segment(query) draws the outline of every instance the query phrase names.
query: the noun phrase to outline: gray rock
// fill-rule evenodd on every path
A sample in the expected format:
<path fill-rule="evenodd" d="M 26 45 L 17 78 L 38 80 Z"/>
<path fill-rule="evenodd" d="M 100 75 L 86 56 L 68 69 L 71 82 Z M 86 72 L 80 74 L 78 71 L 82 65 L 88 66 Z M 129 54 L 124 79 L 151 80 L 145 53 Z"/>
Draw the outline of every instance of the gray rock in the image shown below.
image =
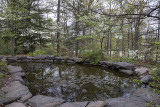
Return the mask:
<path fill-rule="evenodd" d="M 23 85 L 18 81 L 15 81 L 11 83 L 10 82 L 9 86 L 2 89 L 3 90 L 8 93 L 5 94 L 5 98 L 1 96 L 0 97 L 0 104 L 7 104 L 19 99 L 24 97 L 26 95 L 30 93 L 31 94 L 27 87 Z"/>
<path fill-rule="evenodd" d="M 113 98 L 106 100 L 106 105 L 104 106 L 111 107 L 147 107 L 145 106 L 146 102 L 145 101 L 132 97 L 130 98 Z"/>
<path fill-rule="evenodd" d="M 24 95 L 20 98 L 20 101 L 25 101 L 31 98 L 32 96 L 33 95 L 29 92 L 28 94 Z"/>
<path fill-rule="evenodd" d="M 142 83 L 146 83 L 144 84 L 148 83 L 151 79 L 151 75 L 147 75 L 141 78 Z"/>
<path fill-rule="evenodd" d="M 96 102 L 91 102 L 86 106 L 89 107 L 104 107 L 105 103 L 104 101 L 94 101 Z"/>
<path fill-rule="evenodd" d="M 19 82 L 24 83 L 24 81 L 21 76 L 13 74 L 12 77 L 14 82 L 15 81 L 21 81 Z"/>
<path fill-rule="evenodd" d="M 32 107 L 54 107 L 58 106 L 64 102 L 64 100 L 59 98 L 54 97 L 50 97 L 41 95 L 37 95 L 33 97 L 27 101 L 27 105 L 28 104 Z"/>
<path fill-rule="evenodd" d="M 25 56 L 20 56 L 16 58 L 18 59 L 16 60 L 24 60 L 29 58 Z"/>
<path fill-rule="evenodd" d="M 135 67 L 133 64 L 125 62 L 115 62 L 114 65 L 115 68 L 118 69 L 131 69 Z"/>
<path fill-rule="evenodd" d="M 114 62 L 106 61 L 100 61 L 99 64 L 103 66 L 109 67 L 113 66 Z"/>
<path fill-rule="evenodd" d="M 19 72 L 22 72 L 22 68 L 20 66 L 16 66 L 8 65 L 9 73 L 11 74 Z"/>
<path fill-rule="evenodd" d="M 122 73 L 126 74 L 127 75 L 131 75 L 129 76 L 134 75 L 134 72 L 130 70 L 120 70 L 122 69 L 118 70 Z"/>
<path fill-rule="evenodd" d="M 72 102 L 74 103 L 67 102 L 59 106 L 60 107 L 86 107 L 88 103 L 87 101 L 85 102 Z"/>
<path fill-rule="evenodd" d="M 49 55 L 45 57 L 47 58 L 45 59 L 50 60 L 54 60 L 54 56 L 53 55 Z"/>
<path fill-rule="evenodd" d="M 69 59 L 65 62 L 70 63 L 75 63 L 75 61 Z"/>
<path fill-rule="evenodd" d="M 157 103 L 155 104 L 160 104 L 160 97 L 156 94 L 158 93 L 155 93 L 151 90 L 153 89 L 147 88 L 140 88 L 136 90 L 135 90 L 132 95 L 132 97 L 137 97 L 135 98 L 141 99 L 149 103 L 152 102 Z"/>
<path fill-rule="evenodd" d="M 46 56 L 44 55 L 39 55 L 32 58 L 34 60 L 45 60 L 46 58 Z"/>
<path fill-rule="evenodd" d="M 18 103 L 17 102 L 7 105 L 4 106 L 6 107 L 27 107 L 22 103 Z"/>
<path fill-rule="evenodd" d="M 7 61 L 10 62 L 16 62 L 17 61 L 17 57 L 7 57 Z"/>
<path fill-rule="evenodd" d="M 62 57 L 55 57 L 55 60 L 64 60 L 66 58 Z"/>
<path fill-rule="evenodd" d="M 17 76 L 25 77 L 26 74 L 23 72 L 16 72 L 18 73 L 14 73 L 14 75 L 19 75 Z"/>

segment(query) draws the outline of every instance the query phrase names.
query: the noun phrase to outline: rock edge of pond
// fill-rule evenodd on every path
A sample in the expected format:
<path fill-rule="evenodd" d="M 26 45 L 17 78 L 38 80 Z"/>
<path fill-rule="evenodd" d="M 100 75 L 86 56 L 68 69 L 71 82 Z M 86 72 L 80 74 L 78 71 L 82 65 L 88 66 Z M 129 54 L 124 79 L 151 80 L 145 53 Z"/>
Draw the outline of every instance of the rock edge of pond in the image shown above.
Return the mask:
<path fill-rule="evenodd" d="M 17 66 L 13 66 L 9 65 L 8 67 L 9 71 L 9 75 L 13 78 L 12 79 L 11 83 L 7 86 L 2 88 L 1 94 L 2 93 L 6 93 L 5 98 L 4 96 L 0 96 L 0 105 L 4 104 L 7 107 L 29 107 L 27 106 L 34 107 L 146 107 L 146 103 L 151 103 L 160 104 L 159 96 L 155 93 L 154 93 L 150 87 L 145 88 L 141 88 L 137 89 L 133 92 L 132 93 L 130 97 L 128 98 L 121 97 L 117 98 L 106 99 L 106 101 L 96 101 L 72 102 L 65 102 L 65 100 L 60 98 L 46 96 L 40 95 L 32 96 L 32 95 L 29 90 L 24 84 L 23 78 L 25 75 L 21 67 Z M 119 71 L 123 73 L 128 70 L 131 70 L 132 68 L 132 72 L 136 72 L 140 71 L 139 74 L 144 77 L 144 81 L 146 77 L 142 75 L 146 75 L 148 69 L 146 68 L 139 68 L 133 65 L 134 64 L 124 63 L 126 62 L 122 63 L 118 62 L 119 63 L 114 63 L 117 67 L 112 69 L 119 69 Z M 104 61 L 100 61 L 100 66 L 108 67 L 112 65 L 113 65 L 113 62 Z M 20 61 L 18 58 L 15 58 L 17 62 Z M 60 58 L 61 60 L 64 58 Z M 40 61 L 42 60 L 37 59 Z M 23 60 L 24 59 L 20 60 L 23 61 Z M 147 70 L 146 71 L 146 72 L 143 71 Z"/>
<path fill-rule="evenodd" d="M 151 76 L 148 68 L 142 67 L 137 66 L 133 64 L 125 62 L 117 62 L 105 61 L 101 61 L 96 65 L 93 66 L 100 66 L 109 68 L 114 69 L 121 73 L 131 76 L 139 76 L 140 80 L 141 78 L 142 83 L 147 84 L 151 80 Z M 76 58 L 62 57 L 55 57 L 51 55 L 46 56 L 44 55 L 39 55 L 41 56 L 31 57 L 24 56 L 12 57 L 14 56 L 10 57 L 7 57 L 7 60 L 4 58 L 3 57 L 4 61 L 11 62 L 21 62 L 19 63 L 28 62 L 35 62 L 46 63 L 44 62 L 49 63 L 61 63 L 78 64 L 92 65 L 94 64 L 91 64 L 91 61 L 84 61 L 80 58 Z"/>

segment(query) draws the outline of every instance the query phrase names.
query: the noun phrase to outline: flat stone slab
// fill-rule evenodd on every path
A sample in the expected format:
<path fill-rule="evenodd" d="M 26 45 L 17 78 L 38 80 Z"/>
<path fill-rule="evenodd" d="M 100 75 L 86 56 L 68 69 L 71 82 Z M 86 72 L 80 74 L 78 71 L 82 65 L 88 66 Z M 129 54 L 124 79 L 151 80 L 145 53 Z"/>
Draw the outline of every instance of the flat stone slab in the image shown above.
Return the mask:
<path fill-rule="evenodd" d="M 96 102 L 91 102 L 86 106 L 89 107 L 104 107 L 105 103 L 104 101 L 94 101 Z"/>
<path fill-rule="evenodd" d="M 11 83 L 10 82 L 9 86 L 2 89 L 3 91 L 1 92 L 6 93 L 5 96 L 5 98 L 1 96 L 0 99 L 0 104 L 7 104 L 19 99 L 21 99 L 27 95 L 30 94 L 31 96 L 31 94 L 28 88 L 22 84 L 18 81 L 15 81 Z"/>
<path fill-rule="evenodd" d="M 136 97 L 138 99 L 142 99 L 148 103 L 153 102 L 157 104 L 160 104 L 160 97 L 156 94 L 158 93 L 155 93 L 151 90 L 153 89 L 147 88 L 140 88 L 136 90 L 135 90 L 132 95 L 132 97 Z"/>
<path fill-rule="evenodd" d="M 11 74 L 19 72 L 22 72 L 22 68 L 20 66 L 16 66 L 8 65 L 9 73 Z"/>
<path fill-rule="evenodd" d="M 127 75 L 131 75 L 129 76 L 134 75 L 134 72 L 130 70 L 119 70 L 120 72 L 126 74 Z"/>
<path fill-rule="evenodd" d="M 113 98 L 111 99 L 106 100 L 106 105 L 104 106 L 109 107 L 146 107 L 145 104 L 147 103 L 142 100 L 135 98 Z"/>
<path fill-rule="evenodd" d="M 28 104 L 32 107 L 56 107 L 63 103 L 64 101 L 64 99 L 56 98 L 57 97 L 52 97 L 40 95 L 37 95 L 33 97 L 27 101 L 27 105 Z"/>
<path fill-rule="evenodd" d="M 4 106 L 6 107 L 27 107 L 22 103 L 18 103 L 17 102 L 7 105 Z"/>
<path fill-rule="evenodd" d="M 60 107 L 86 107 L 88 103 L 87 101 L 83 102 L 72 102 L 74 103 L 67 102 L 59 106 Z"/>

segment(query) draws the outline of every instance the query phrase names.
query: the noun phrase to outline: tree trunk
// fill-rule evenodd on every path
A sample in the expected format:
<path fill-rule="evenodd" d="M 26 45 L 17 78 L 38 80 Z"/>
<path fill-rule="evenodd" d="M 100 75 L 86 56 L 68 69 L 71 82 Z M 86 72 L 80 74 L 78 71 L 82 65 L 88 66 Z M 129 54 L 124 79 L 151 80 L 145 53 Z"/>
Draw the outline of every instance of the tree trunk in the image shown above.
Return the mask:
<path fill-rule="evenodd" d="M 57 15 L 57 25 L 59 25 L 60 19 L 60 0 L 58 0 Z M 60 49 L 60 39 L 59 41 L 60 37 L 60 32 L 58 28 L 57 35 L 57 53 L 59 53 Z"/>

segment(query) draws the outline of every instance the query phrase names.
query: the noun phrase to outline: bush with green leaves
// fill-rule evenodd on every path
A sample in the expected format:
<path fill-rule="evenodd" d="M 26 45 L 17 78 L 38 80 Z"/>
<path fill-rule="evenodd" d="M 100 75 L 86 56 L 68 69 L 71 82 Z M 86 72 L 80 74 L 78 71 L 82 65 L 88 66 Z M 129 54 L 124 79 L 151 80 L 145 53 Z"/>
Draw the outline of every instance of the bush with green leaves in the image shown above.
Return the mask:
<path fill-rule="evenodd" d="M 3 80 L 7 77 L 8 72 L 7 63 L 0 60 L 0 88 L 1 88 L 3 84 Z"/>
<path fill-rule="evenodd" d="M 31 52 L 27 55 L 32 56 L 43 55 L 47 55 L 47 53 L 43 50 L 35 50 L 33 53 Z"/>
<path fill-rule="evenodd" d="M 104 58 L 104 55 L 103 50 L 99 50 L 101 49 L 97 50 L 89 51 L 85 52 L 82 56 L 82 59 L 86 61 L 86 60 L 91 62 L 91 64 L 96 64 Z"/>

